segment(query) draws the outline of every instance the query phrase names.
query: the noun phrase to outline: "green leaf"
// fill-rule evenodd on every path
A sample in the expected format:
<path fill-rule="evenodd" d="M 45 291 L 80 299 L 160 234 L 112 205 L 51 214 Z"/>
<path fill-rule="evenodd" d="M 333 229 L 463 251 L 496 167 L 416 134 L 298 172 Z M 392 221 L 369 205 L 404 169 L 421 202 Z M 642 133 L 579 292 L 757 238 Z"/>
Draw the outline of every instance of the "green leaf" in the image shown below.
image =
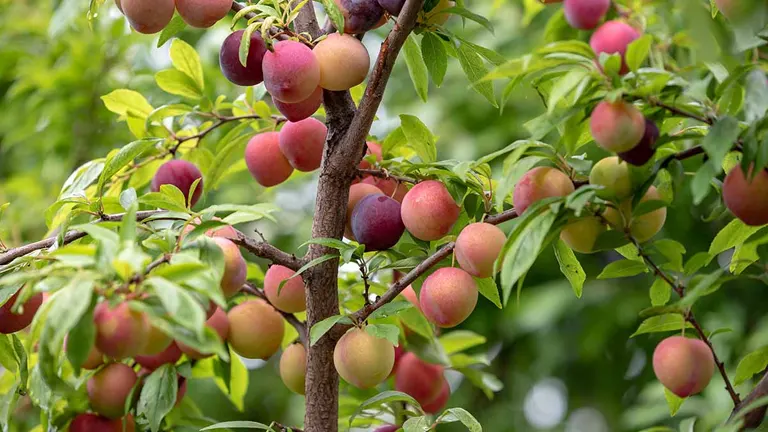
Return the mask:
<path fill-rule="evenodd" d="M 147 117 L 153 110 L 153 107 L 149 104 L 144 96 L 137 92 L 132 90 L 122 89 L 117 89 L 101 98 L 107 109 L 114 113 L 125 117 L 129 112 L 143 119 Z"/>
<path fill-rule="evenodd" d="M 415 89 L 420 98 L 425 102 L 427 101 L 428 86 L 427 73 L 427 67 L 423 58 L 414 34 L 410 33 L 403 47 L 407 68 Z"/>
<path fill-rule="evenodd" d="M 170 55 L 173 66 L 179 71 L 188 76 L 201 92 L 204 88 L 203 68 L 199 56 L 193 47 L 180 39 L 174 39 L 170 48 Z"/>
<path fill-rule="evenodd" d="M 353 323 L 349 317 L 345 315 L 335 315 L 314 324 L 310 330 L 310 346 L 314 346 L 320 338 L 328 332 L 332 327 L 338 323 L 352 325 Z"/>
<path fill-rule="evenodd" d="M 89 309 L 93 293 L 94 281 L 76 276 L 63 288 L 55 293 L 48 301 L 51 302 L 41 339 L 51 352 L 60 352 L 65 335 L 76 325 Z"/>
<path fill-rule="evenodd" d="M 654 282 L 649 291 L 652 306 L 661 306 L 665 305 L 669 302 L 671 295 L 671 287 L 667 282 L 660 278 L 656 278 Z"/>
<path fill-rule="evenodd" d="M 362 402 L 350 417 L 349 421 L 349 425 L 352 425 L 353 420 L 364 411 L 379 407 L 385 404 L 396 402 L 404 402 L 418 408 L 419 412 L 423 413 L 418 402 L 414 398 L 407 394 L 396 391 L 384 391 Z"/>
<path fill-rule="evenodd" d="M 400 329 L 398 326 L 390 324 L 369 324 L 365 326 L 365 331 L 369 334 L 380 339 L 385 339 L 392 343 L 395 347 L 399 345 L 399 340 Z"/>
<path fill-rule="evenodd" d="M 705 150 L 710 159 L 708 163 L 719 168 L 728 153 L 739 136 L 740 132 L 739 121 L 735 118 L 726 116 L 720 119 L 710 127 L 709 134 L 702 140 L 701 145 Z"/>
<path fill-rule="evenodd" d="M 433 335 L 433 330 L 431 325 L 421 312 L 416 308 L 412 308 L 402 311 L 398 316 L 405 326 L 412 330 L 417 334 L 425 338 L 431 338 Z"/>
<path fill-rule="evenodd" d="M 441 10 L 441 13 L 449 13 L 458 15 L 480 24 L 493 34 L 494 30 L 492 23 L 486 18 L 480 15 L 476 14 L 469 10 L 459 6 L 456 6 Z"/>
<path fill-rule="evenodd" d="M 721 268 L 705 276 L 698 276 L 693 278 L 686 292 L 686 296 L 681 299 L 678 303 L 680 306 L 687 307 L 691 306 L 700 298 L 713 293 L 719 289 L 722 285 L 723 281 L 720 280 L 724 272 Z"/>
<path fill-rule="evenodd" d="M 139 198 L 139 203 L 156 208 L 177 212 L 189 212 L 186 206 L 175 200 L 170 198 L 166 195 L 159 192 L 152 192 L 144 195 Z"/>
<path fill-rule="evenodd" d="M 423 34 L 421 45 L 421 50 L 423 59 L 433 83 L 438 87 L 442 85 L 447 69 L 448 62 L 446 49 L 441 39 L 433 33 L 429 32 Z"/>
<path fill-rule="evenodd" d="M 643 321 L 635 332 L 629 337 L 650 333 L 674 331 L 680 331 L 684 328 L 694 328 L 691 324 L 686 321 L 682 315 L 675 313 L 670 313 L 651 317 Z"/>
<path fill-rule="evenodd" d="M 628 277 L 634 276 L 647 271 L 645 263 L 632 260 L 620 260 L 609 263 L 598 276 L 597 279 L 604 279 Z"/>
<path fill-rule="evenodd" d="M 145 283 L 153 288 L 167 312 L 174 318 L 174 320 L 184 327 L 194 331 L 197 334 L 202 334 L 205 321 L 205 312 L 200 304 L 193 296 L 180 286 L 160 276 L 152 275 L 146 279 Z"/>
<path fill-rule="evenodd" d="M 274 430 L 270 427 L 261 423 L 250 421 L 230 421 L 218 423 L 201 429 L 200 428 L 200 432 L 205 431 L 223 429 L 254 429 L 272 431 Z"/>
<path fill-rule="evenodd" d="M 166 42 L 186 28 L 186 23 L 177 12 L 174 16 L 168 25 L 161 32 L 156 46 L 159 48 L 163 46 Z"/>
<path fill-rule="evenodd" d="M 640 68 L 644 61 L 648 58 L 653 38 L 651 34 L 646 34 L 630 43 L 626 51 L 625 60 L 630 70 L 635 72 Z"/>
<path fill-rule="evenodd" d="M 426 163 L 435 162 L 437 159 L 436 142 L 436 138 L 419 118 L 411 115 L 401 114 L 400 117 L 402 130 L 408 142 L 409 147 L 413 149 L 421 160 Z"/>
<path fill-rule="evenodd" d="M 486 339 L 485 337 L 468 330 L 455 330 L 440 336 L 439 341 L 445 351 L 446 354 L 451 355 L 485 343 Z"/>
<path fill-rule="evenodd" d="M 673 418 L 677 413 L 685 400 L 685 399 L 679 397 L 671 392 L 665 388 L 664 390 L 665 398 L 667 402 L 670 414 Z"/>
<path fill-rule="evenodd" d="M 333 238 L 313 238 L 299 246 L 298 249 L 300 249 L 308 245 L 312 244 L 316 244 L 335 249 L 341 251 L 346 250 L 350 248 L 355 248 L 355 246 L 349 244 L 337 239 Z"/>
<path fill-rule="evenodd" d="M 560 270 L 570 283 L 576 297 L 581 298 L 586 275 L 580 263 L 572 250 L 559 238 L 554 244 L 554 250 L 557 261 L 558 261 Z"/>
<path fill-rule="evenodd" d="M 248 370 L 239 356 L 230 348 L 230 374 L 229 397 L 233 404 L 242 412 L 245 410 L 245 396 L 247 392 L 249 384 L 249 374 Z"/>
<path fill-rule="evenodd" d="M 459 421 L 471 432 L 482 432 L 482 426 L 469 412 L 462 408 L 448 408 L 437 420 L 438 423 L 449 423 Z"/>
<path fill-rule="evenodd" d="M 768 365 L 768 346 L 764 346 L 748 354 L 739 362 L 734 379 L 734 385 L 739 385 L 741 384 L 750 378 L 755 374 L 762 372 Z"/>
<path fill-rule="evenodd" d="M 229 139 L 223 147 L 217 150 L 214 160 L 209 168 L 207 177 L 205 179 L 207 188 L 216 189 L 220 180 L 226 171 L 231 165 L 231 161 L 233 157 L 237 157 L 241 158 L 245 148 L 252 135 L 247 133 L 230 139 L 229 134 L 220 141 L 219 145 L 226 140 Z M 235 127 L 239 128 L 241 127 L 244 132 L 248 126 L 247 122 Z"/>
<path fill-rule="evenodd" d="M 109 156 L 105 163 L 104 168 L 99 178 L 97 193 L 100 196 L 104 186 L 112 177 L 131 162 L 153 148 L 160 140 L 154 138 L 150 139 L 143 139 L 132 142 L 124 146 L 117 152 Z"/>
<path fill-rule="evenodd" d="M 68 333 L 66 348 L 66 355 L 75 370 L 79 370 L 81 366 L 87 359 L 95 343 L 96 329 L 93 319 L 93 315 L 92 310 L 90 310 L 82 316 L 79 321 Z"/>
<path fill-rule="evenodd" d="M 315 266 L 327 261 L 338 258 L 338 255 L 330 254 L 325 255 L 321 256 L 312 260 L 297 270 L 295 274 L 291 278 L 297 277 L 307 270 Z"/>
<path fill-rule="evenodd" d="M 568 95 L 572 93 L 575 88 L 581 83 L 583 79 L 589 75 L 589 72 L 583 68 L 573 68 L 567 73 L 555 82 L 550 92 L 547 104 L 548 113 L 553 113 L 558 106 L 559 102 Z"/>
<path fill-rule="evenodd" d="M 390 316 L 396 315 L 405 310 L 414 307 L 411 303 L 407 301 L 396 301 L 385 304 L 381 307 L 372 313 L 369 317 L 370 320 L 386 318 Z"/>
<path fill-rule="evenodd" d="M 491 277 L 482 279 L 472 277 L 475 281 L 478 291 L 482 295 L 490 301 L 497 307 L 501 310 L 502 306 L 501 301 L 497 284 L 495 278 Z"/>
<path fill-rule="evenodd" d="M 145 381 L 141 389 L 141 393 L 137 406 L 137 414 L 145 416 L 149 422 L 151 431 L 155 432 L 159 430 L 164 417 L 170 412 L 174 405 L 176 400 L 178 390 L 177 373 L 174 366 L 169 364 L 165 364 L 153 372 Z"/>
<path fill-rule="evenodd" d="M 167 93 L 184 97 L 195 100 L 202 98 L 202 89 L 197 86 L 193 79 L 181 71 L 174 69 L 161 70 L 155 74 L 155 80 L 158 86 Z"/>
<path fill-rule="evenodd" d="M 475 48 L 465 43 L 461 43 L 457 49 L 458 58 L 463 71 L 472 85 L 472 88 L 487 99 L 494 107 L 498 107 L 495 97 L 492 83 L 489 81 L 480 81 L 487 75 L 488 71 L 480 56 L 475 49 Z"/>
<path fill-rule="evenodd" d="M 18 360 L 14 353 L 13 348 L 13 344 L 10 335 L 0 334 L 0 365 L 1 365 L 12 373 L 16 372 L 18 365 Z"/>
<path fill-rule="evenodd" d="M 426 432 L 431 430 L 432 426 L 431 422 L 429 418 L 425 416 L 414 417 L 408 418 L 402 426 L 404 432 Z"/>
<path fill-rule="evenodd" d="M 761 227 L 748 226 L 738 219 L 734 219 L 722 229 L 718 233 L 713 240 L 708 251 L 709 256 L 713 257 L 725 251 L 745 242 L 748 238 L 758 231 Z"/>

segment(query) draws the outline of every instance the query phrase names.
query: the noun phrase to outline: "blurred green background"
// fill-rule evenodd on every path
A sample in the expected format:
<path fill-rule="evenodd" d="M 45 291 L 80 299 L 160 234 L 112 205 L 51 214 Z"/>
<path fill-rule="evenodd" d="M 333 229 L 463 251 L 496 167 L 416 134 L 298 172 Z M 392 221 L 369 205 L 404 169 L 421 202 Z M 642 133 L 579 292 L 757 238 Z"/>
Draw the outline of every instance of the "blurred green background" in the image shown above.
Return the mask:
<path fill-rule="evenodd" d="M 477 310 L 463 326 L 489 337 L 485 346 L 492 359 L 491 369 L 505 386 L 490 400 L 480 391 L 450 374 L 449 378 L 454 391 L 448 406 L 462 406 L 474 414 L 488 431 L 636 431 L 655 425 L 674 426 L 691 415 L 699 417 L 697 430 L 708 430 L 729 416 L 730 402 L 718 375 L 702 395 L 687 400 L 676 417 L 670 418 L 661 386 L 654 379 L 649 358 L 660 334 L 629 338 L 639 324 L 638 311 L 651 305 L 648 297 L 649 275 L 609 282 L 595 281 L 595 276 L 615 255 L 581 256 L 589 279 L 582 299 L 577 299 L 560 273 L 552 252 L 546 251 L 529 274 L 519 298 L 502 311 L 482 299 Z M 155 49 L 157 37 L 133 34 L 110 1 L 91 23 L 86 18 L 87 0 L 44 1 L 0 0 L 0 204 L 11 202 L 0 220 L 0 239 L 9 247 L 41 238 L 47 232 L 43 215 L 69 174 L 81 164 L 133 140 L 128 128 L 104 107 L 99 97 L 119 87 L 142 92 L 154 106 L 177 101 L 155 87 L 153 73 L 169 66 L 168 45 Z M 441 159 L 471 160 L 528 136 L 523 124 L 545 111 L 537 93 L 524 83 L 514 91 L 501 112 L 471 90 L 455 59 L 451 59 L 443 87 L 430 89 L 429 103 L 419 101 L 402 60 L 397 64 L 372 134 L 381 138 L 398 125 L 398 114 L 417 114 L 440 138 L 437 145 Z M 712 340 L 732 374 L 738 361 L 746 353 L 768 343 L 768 322 L 765 318 L 764 286 L 737 282 L 697 303 L 697 316 L 706 329 L 730 328 Z M 248 419 L 268 423 L 300 424 L 303 416 L 303 397 L 291 394 L 279 380 L 276 355 L 270 362 L 251 362 L 250 381 L 244 412 L 239 412 L 210 380 L 192 380 L 188 393 L 207 416 L 220 420 Z M 317 174 L 297 176 L 288 183 L 266 191 L 261 188 L 245 172 L 205 198 L 206 203 L 275 201 L 283 210 L 279 215 L 282 225 L 264 224 L 258 228 L 279 246 L 291 252 L 308 238 Z M 463 28 L 457 18 L 448 25 L 468 40 L 496 50 L 509 59 L 542 45 L 548 20 L 561 9 L 557 4 L 544 9 L 535 1 L 474 0 L 468 7 L 490 18 L 497 30 L 495 36 L 472 23 Z M 663 234 L 686 245 L 689 254 L 706 250 L 712 237 L 727 221 L 701 223 L 702 211 L 694 208 L 688 195 L 676 196 Z M 210 31 L 186 30 L 178 36 L 198 48 L 205 65 L 206 91 L 210 98 L 222 93 L 235 98 L 242 90 L 227 82 L 218 71 L 218 47 L 229 31 L 224 21 Z M 663 22 L 679 25 L 686 19 L 671 9 L 660 8 L 664 21 L 650 17 L 648 23 L 663 32 Z M 364 37 L 373 58 L 387 27 Z M 587 40 L 588 34 L 559 29 L 555 34 Z M 750 389 L 748 382 L 738 388 L 744 394 Z"/>

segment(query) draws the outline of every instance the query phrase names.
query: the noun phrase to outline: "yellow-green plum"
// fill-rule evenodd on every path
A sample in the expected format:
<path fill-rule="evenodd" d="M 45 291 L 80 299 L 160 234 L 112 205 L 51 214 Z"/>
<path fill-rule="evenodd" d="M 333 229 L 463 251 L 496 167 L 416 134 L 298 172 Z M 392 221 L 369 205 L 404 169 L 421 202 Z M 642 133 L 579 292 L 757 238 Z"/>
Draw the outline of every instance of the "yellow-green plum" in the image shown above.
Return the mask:
<path fill-rule="evenodd" d="M 306 310 L 304 282 L 301 276 L 292 277 L 296 274 L 289 268 L 279 265 L 272 265 L 267 271 L 264 278 L 264 291 L 266 296 L 269 301 L 276 309 L 289 313 L 296 313 Z M 286 281 L 281 288 L 280 285 L 283 281 Z"/>
<path fill-rule="evenodd" d="M 609 10 L 611 4 L 611 0 L 564 0 L 563 4 L 564 14 L 567 21 L 573 28 L 584 30 L 590 30 L 595 28 L 600 22 Z"/>
<path fill-rule="evenodd" d="M 590 45 L 599 60 L 600 53 L 615 54 L 620 54 L 622 61 L 620 74 L 626 74 L 629 70 L 628 66 L 625 60 L 625 55 L 629 44 L 641 36 L 637 30 L 625 22 L 617 20 L 605 22 L 592 35 L 590 39 Z"/>
<path fill-rule="evenodd" d="M 253 32 L 250 37 L 250 41 L 248 55 L 246 61 L 246 66 L 243 66 L 239 58 L 239 52 L 244 30 L 239 30 L 230 34 L 224 41 L 220 50 L 219 57 L 220 68 L 223 74 L 230 82 L 242 86 L 252 86 L 261 83 L 263 79 L 262 62 L 267 49 L 265 44 L 259 32 Z"/>
<path fill-rule="evenodd" d="M 747 225 L 758 226 L 768 224 L 768 172 L 762 168 L 758 173 L 754 173 L 753 166 L 748 170 L 750 174 L 746 175 L 740 165 L 736 165 L 727 175 L 723 184 L 723 199 L 728 209 L 739 219 Z"/>
<path fill-rule="evenodd" d="M 443 183 L 433 180 L 427 180 L 419 183 L 408 191 L 403 200 L 401 210 L 402 220 L 407 230 L 415 237 L 421 240 L 430 241 L 437 240 L 443 237 L 450 231 L 460 214 L 460 209 Z"/>
<path fill-rule="evenodd" d="M 260 299 L 250 299 L 232 308 L 228 314 L 230 325 L 229 343 L 234 351 L 245 358 L 256 359 L 267 359 L 277 352 L 281 344 L 285 329 L 285 325 L 282 317 L 271 305 Z"/>
<path fill-rule="evenodd" d="M 113 419 L 121 417 L 125 414 L 125 407 L 132 390 L 138 379 L 137 375 L 131 367 L 121 363 L 111 363 L 98 371 L 87 381 L 87 392 L 89 401 L 92 409 L 97 413 L 103 416 Z"/>
<path fill-rule="evenodd" d="M 444 377 L 442 387 L 435 399 L 427 403 L 422 405 L 422 409 L 429 414 L 436 414 L 442 411 L 450 397 L 450 387 L 447 381 Z"/>
<path fill-rule="evenodd" d="M 395 376 L 395 390 L 408 394 L 418 401 L 421 406 L 425 405 L 435 400 L 443 389 L 444 379 L 443 373 L 445 368 L 440 365 L 427 363 L 411 352 L 407 352 L 400 360 Z"/>
<path fill-rule="evenodd" d="M 242 288 L 247 278 L 247 265 L 237 245 L 231 241 L 223 237 L 213 237 L 213 241 L 218 245 L 223 252 L 225 261 L 224 272 L 220 284 L 222 291 L 226 297 L 232 297 Z"/>
<path fill-rule="evenodd" d="M 678 396 L 684 398 L 701 392 L 708 384 L 713 376 L 715 365 L 713 356 L 707 345 L 702 340 L 686 338 L 681 336 L 673 336 L 665 339 L 658 344 L 653 354 L 653 369 L 656 376 L 663 386 Z"/>
<path fill-rule="evenodd" d="M 339 91 L 348 90 L 364 81 L 370 66 L 370 59 L 367 49 L 358 39 L 348 34 L 331 33 L 316 45 L 313 50 L 320 67 L 320 87 L 328 90 Z"/>
<path fill-rule="evenodd" d="M 596 192 L 599 197 L 609 199 L 623 199 L 631 195 L 632 191 L 632 185 L 629 168 L 628 164 L 620 160 L 618 156 L 612 156 L 599 160 L 593 167 L 590 173 L 589 180 L 590 184 L 603 187 Z"/>
<path fill-rule="evenodd" d="M 154 370 L 165 364 L 174 364 L 181 358 L 182 353 L 176 342 L 172 342 L 164 351 L 154 355 L 144 356 L 136 356 L 135 359 L 136 363 L 149 370 Z"/>
<path fill-rule="evenodd" d="M 140 33 L 147 34 L 153 34 L 159 32 L 164 29 L 172 19 L 175 9 L 175 5 L 174 0 L 121 0 L 120 5 L 122 11 L 132 28 Z"/>
<path fill-rule="evenodd" d="M 580 253 L 589 254 L 595 252 L 594 248 L 597 237 L 608 229 L 603 222 L 598 218 L 593 216 L 588 216 L 570 223 L 560 232 L 560 238 L 572 249 Z"/>
<path fill-rule="evenodd" d="M 602 101 L 594 109 L 590 118 L 590 130 L 593 138 L 597 144 L 606 150 L 618 153 L 629 151 L 639 144 L 644 135 L 646 122 L 644 116 L 633 104 L 622 101 L 613 102 Z"/>
<path fill-rule="evenodd" d="M 494 273 L 494 264 L 499 255 L 506 240 L 506 236 L 496 225 L 480 222 L 467 225 L 461 232 L 456 241 L 454 252 L 460 267 L 472 276 L 483 278 L 491 277 Z"/>
<path fill-rule="evenodd" d="M 384 193 L 378 188 L 372 185 L 364 183 L 357 183 L 350 186 L 346 217 L 345 231 L 344 236 L 350 240 L 357 241 L 351 227 L 351 218 L 353 210 L 360 200 L 369 195 L 380 194 Z"/>
<path fill-rule="evenodd" d="M 166 350 L 172 344 L 172 338 L 164 333 L 163 331 L 154 326 L 150 325 L 145 345 L 140 354 L 146 356 L 151 356 L 159 354 Z"/>
<path fill-rule="evenodd" d="M 106 301 L 97 305 L 94 311 L 94 321 L 96 328 L 96 347 L 106 356 L 116 359 L 123 359 L 141 354 L 149 336 L 151 326 L 145 314 L 141 312 L 130 309 L 128 303 L 124 302 L 111 307 Z"/>
<path fill-rule="evenodd" d="M 135 432 L 135 422 L 132 415 L 129 414 L 123 418 L 112 419 L 95 414 L 89 413 L 78 414 L 70 423 L 67 432 Z"/>
<path fill-rule="evenodd" d="M 356 240 L 361 244 L 365 245 L 367 251 L 385 250 L 391 248 L 398 242 L 405 230 L 405 227 L 401 218 L 401 206 L 397 201 L 382 194 L 364 196 L 355 207 L 351 216 L 351 227 Z"/>
<path fill-rule="evenodd" d="M 365 329 L 353 328 L 341 337 L 334 348 L 334 364 L 337 371 L 344 380 L 356 387 L 362 389 L 372 388 L 385 380 L 389 376 L 394 364 L 394 346 L 388 340 L 371 335 Z"/>
<path fill-rule="evenodd" d="M 231 328 L 227 313 L 217 306 L 215 312 L 207 320 L 205 324 L 206 326 L 214 331 L 222 342 L 226 340 L 231 333 Z M 197 360 L 209 357 L 213 355 L 213 353 L 206 353 L 200 352 L 180 342 L 176 342 L 178 347 L 189 359 Z"/>
<path fill-rule="evenodd" d="M 259 184 L 265 187 L 269 187 L 277 185 L 283 182 L 289 178 L 293 171 L 293 167 L 280 149 L 279 142 L 279 132 L 266 132 L 255 135 L 248 143 L 245 152 L 245 158 L 246 164 L 250 172 Z"/>
<path fill-rule="evenodd" d="M 275 43 L 272 50 L 265 53 L 263 60 L 263 71 L 264 83 L 267 90 L 274 98 L 287 103 L 295 103 L 303 101 L 310 97 L 320 84 L 320 66 L 312 50 L 300 42 L 286 40 Z"/>
<path fill-rule="evenodd" d="M 476 284 L 471 276 L 463 270 L 451 267 L 445 267 L 437 270 L 425 279 L 420 290 L 419 303 L 423 313 L 428 320 L 443 328 L 454 327 L 464 321 L 472 312 L 477 304 L 478 292 Z"/>
<path fill-rule="evenodd" d="M 25 328 L 30 325 L 36 313 L 43 301 L 43 294 L 40 293 L 32 295 L 21 307 L 20 313 L 14 313 L 12 310 L 20 294 L 17 292 L 9 298 L 0 308 L 0 333 L 5 334 L 9 334 L 17 332 Z"/>
<path fill-rule="evenodd" d="M 310 117 L 319 109 L 323 101 L 323 89 L 319 86 L 307 99 L 294 103 L 286 103 L 272 97 L 272 101 L 275 106 L 289 121 L 296 122 Z"/>
<path fill-rule="evenodd" d="M 187 200 L 190 207 L 194 206 L 200 197 L 203 191 L 203 176 L 199 169 L 193 164 L 187 161 L 181 160 L 171 160 L 160 166 L 154 176 L 151 183 L 151 190 L 157 193 L 162 185 L 172 185 L 179 189 Z M 195 181 L 199 180 L 191 197 L 190 192 Z"/>
<path fill-rule="evenodd" d="M 380 23 L 384 17 L 384 9 L 378 4 L 377 0 L 334 0 L 344 17 L 344 33 L 353 34 L 358 34 L 366 32 L 380 26 Z"/>
<path fill-rule="evenodd" d="M 210 27 L 227 15 L 232 5 L 231 1 L 227 0 L 175 0 L 176 8 L 179 14 L 188 25 L 198 28 L 206 28 Z"/>
<path fill-rule="evenodd" d="M 279 133 L 279 146 L 280 150 L 294 168 L 300 171 L 306 172 L 310 172 L 319 168 L 322 160 L 323 150 L 328 130 L 325 124 L 314 118 L 309 118 L 296 122 L 289 121 L 283 127 Z"/>
<path fill-rule="evenodd" d="M 559 197 L 567 196 L 575 190 L 571 179 L 564 173 L 554 168 L 543 166 L 534 168 L 521 177 L 514 188 L 513 201 L 515 210 L 518 215 L 522 215 L 526 211 L 528 207 L 536 202 L 546 198 Z"/>
<path fill-rule="evenodd" d="M 623 201 L 619 206 L 621 213 L 613 208 L 607 208 L 604 214 L 605 219 L 609 221 L 612 226 L 623 229 L 629 222 L 630 231 L 634 238 L 640 242 L 644 242 L 648 240 L 658 233 L 664 225 L 666 218 L 667 211 L 665 207 L 660 208 L 648 213 L 636 217 L 632 217 L 631 197 Z M 650 201 L 660 201 L 661 197 L 656 187 L 652 185 L 640 201 L 640 203 Z"/>
<path fill-rule="evenodd" d="M 307 361 L 306 349 L 302 344 L 298 343 L 289 345 L 282 353 L 279 364 L 279 371 L 281 379 L 288 389 L 299 394 L 305 394 L 306 361 Z"/>

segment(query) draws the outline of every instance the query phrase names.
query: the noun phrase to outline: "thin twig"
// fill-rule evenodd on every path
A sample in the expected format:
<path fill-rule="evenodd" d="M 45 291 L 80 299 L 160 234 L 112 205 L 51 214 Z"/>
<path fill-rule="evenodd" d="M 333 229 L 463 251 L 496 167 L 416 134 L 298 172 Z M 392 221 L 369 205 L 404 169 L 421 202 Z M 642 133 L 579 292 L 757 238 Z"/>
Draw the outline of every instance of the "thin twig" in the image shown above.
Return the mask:
<path fill-rule="evenodd" d="M 361 258 L 358 260 L 358 264 L 363 282 L 364 282 L 364 290 L 363 294 L 365 307 L 366 306 L 370 305 L 370 297 L 369 299 L 370 291 L 369 276 L 365 260 Z"/>
<path fill-rule="evenodd" d="M 293 270 L 298 270 L 304 264 L 304 260 L 297 258 L 294 254 L 289 254 L 264 241 L 259 241 L 247 236 L 239 231 L 237 231 L 237 238 L 231 240 L 238 245 L 244 248 L 256 256 L 267 259 L 274 263 L 287 267 Z"/>
<path fill-rule="evenodd" d="M 419 182 L 419 180 L 411 177 L 397 175 L 391 174 L 388 170 L 382 169 L 358 169 L 358 173 L 362 176 L 363 175 L 369 175 L 375 177 L 387 179 L 392 179 L 402 183 L 408 183 L 415 184 Z"/>
<path fill-rule="evenodd" d="M 644 99 L 649 105 L 659 107 L 664 109 L 678 116 L 683 117 L 690 118 L 698 121 L 704 123 L 711 125 L 714 123 L 714 119 L 702 116 L 695 113 L 688 112 L 666 103 L 654 97 L 649 97 Z"/>
<path fill-rule="evenodd" d="M 305 323 L 297 318 L 295 315 L 278 310 L 280 309 L 275 308 L 283 317 L 286 321 L 294 327 L 298 333 L 302 344 L 306 347 L 308 347 L 307 329 Z M 259 297 L 271 305 L 271 303 L 262 290 L 250 282 L 248 282 L 240 289 L 245 293 Z"/>

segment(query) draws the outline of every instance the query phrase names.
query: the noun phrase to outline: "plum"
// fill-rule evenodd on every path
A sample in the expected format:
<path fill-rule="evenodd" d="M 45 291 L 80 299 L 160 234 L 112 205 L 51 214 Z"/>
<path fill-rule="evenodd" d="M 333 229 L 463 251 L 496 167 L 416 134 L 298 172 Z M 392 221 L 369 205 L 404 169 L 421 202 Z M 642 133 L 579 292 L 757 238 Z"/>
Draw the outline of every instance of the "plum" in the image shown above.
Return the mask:
<path fill-rule="evenodd" d="M 360 200 L 353 210 L 351 218 L 351 228 L 358 242 L 365 245 L 367 251 L 386 250 L 397 244 L 405 229 L 401 215 L 401 206 L 397 201 L 382 194 L 367 195 Z"/>

